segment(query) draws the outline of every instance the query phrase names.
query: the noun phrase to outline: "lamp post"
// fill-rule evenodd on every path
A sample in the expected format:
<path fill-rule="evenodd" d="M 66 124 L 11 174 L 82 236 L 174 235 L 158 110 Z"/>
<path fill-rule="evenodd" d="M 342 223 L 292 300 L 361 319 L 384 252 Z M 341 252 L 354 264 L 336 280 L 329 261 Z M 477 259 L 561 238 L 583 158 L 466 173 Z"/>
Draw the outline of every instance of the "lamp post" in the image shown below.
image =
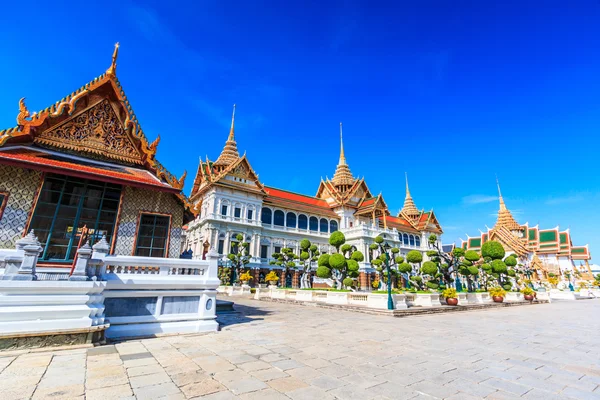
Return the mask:
<path fill-rule="evenodd" d="M 390 246 L 387 242 L 382 245 L 382 249 L 384 252 L 385 256 L 385 260 L 384 260 L 387 272 L 387 280 L 388 302 L 388 310 L 393 310 L 394 308 L 392 296 L 392 288 L 391 271 L 388 252 L 391 247 Z"/>

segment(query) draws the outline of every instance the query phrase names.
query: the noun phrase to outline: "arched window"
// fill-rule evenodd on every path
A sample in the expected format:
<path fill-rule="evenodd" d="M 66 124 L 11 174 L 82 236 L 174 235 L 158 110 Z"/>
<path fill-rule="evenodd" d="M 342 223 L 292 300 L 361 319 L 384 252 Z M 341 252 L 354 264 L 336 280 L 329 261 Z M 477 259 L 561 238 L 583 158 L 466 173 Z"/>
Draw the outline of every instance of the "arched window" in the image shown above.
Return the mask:
<path fill-rule="evenodd" d="M 264 207 L 263 206 L 261 213 L 261 219 L 262 223 L 268 224 L 272 224 L 272 213 L 271 209 Z"/>
<path fill-rule="evenodd" d="M 419 247 L 420 247 L 420 237 L 416 236 L 415 238 L 416 246 Z"/>
<path fill-rule="evenodd" d="M 276 210 L 274 213 L 274 220 L 273 224 L 276 226 L 284 226 L 284 219 L 285 219 L 283 211 L 279 210 Z"/>
<path fill-rule="evenodd" d="M 333 220 L 331 221 L 330 222 L 330 232 L 332 233 L 337 231 L 338 229 L 338 225 L 337 221 Z"/>
<path fill-rule="evenodd" d="M 308 219 L 306 215 L 302 214 L 301 213 L 298 217 L 298 228 L 306 230 L 308 227 Z"/>
<path fill-rule="evenodd" d="M 328 231 L 328 225 L 329 225 L 327 220 L 323 218 L 321 218 L 320 221 L 320 227 L 319 231 L 323 233 L 327 233 Z"/>
<path fill-rule="evenodd" d="M 410 246 L 414 246 L 415 244 L 415 237 L 412 235 L 410 235 Z"/>
<path fill-rule="evenodd" d="M 310 217 L 309 223 L 310 229 L 310 231 L 318 231 L 318 227 L 319 223 L 318 219 L 315 217 Z"/>
<path fill-rule="evenodd" d="M 409 238 L 407 234 L 405 232 L 403 235 L 403 243 L 404 245 L 408 245 L 409 243 Z"/>
<path fill-rule="evenodd" d="M 286 226 L 292 228 L 296 228 L 296 216 L 294 213 L 290 212 L 288 212 L 286 216 Z"/>

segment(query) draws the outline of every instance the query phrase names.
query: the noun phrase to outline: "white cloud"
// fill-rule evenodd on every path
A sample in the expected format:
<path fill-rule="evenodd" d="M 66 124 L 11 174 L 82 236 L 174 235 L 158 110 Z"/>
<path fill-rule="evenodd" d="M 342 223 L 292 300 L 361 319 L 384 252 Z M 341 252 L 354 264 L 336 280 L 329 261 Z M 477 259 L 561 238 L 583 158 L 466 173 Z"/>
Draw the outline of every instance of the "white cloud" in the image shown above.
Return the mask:
<path fill-rule="evenodd" d="M 463 204 L 468 204 L 470 205 L 486 203 L 498 201 L 498 197 L 496 196 L 482 195 L 478 194 L 474 194 L 474 195 L 465 196 L 462 200 Z"/>

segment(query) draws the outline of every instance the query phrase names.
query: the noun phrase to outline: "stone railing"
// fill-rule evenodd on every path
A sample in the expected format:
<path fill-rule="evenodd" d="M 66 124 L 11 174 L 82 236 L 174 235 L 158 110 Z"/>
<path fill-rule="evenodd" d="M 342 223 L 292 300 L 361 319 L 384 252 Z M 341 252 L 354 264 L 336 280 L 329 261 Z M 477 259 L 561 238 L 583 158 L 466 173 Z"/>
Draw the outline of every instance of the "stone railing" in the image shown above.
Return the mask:
<path fill-rule="evenodd" d="M 84 342 L 99 339 L 98 331 L 104 331 L 108 338 L 155 335 L 161 333 L 185 333 L 217 330 L 216 313 L 216 295 L 219 282 L 217 275 L 218 254 L 212 250 L 207 254 L 207 261 L 129 256 L 107 256 L 109 246 L 104 238 L 92 247 L 86 244 L 77 250 L 77 259 L 72 272 L 65 268 L 37 269 L 37 260 L 42 248 L 32 232 L 24 238 L 17 241 L 17 249 L 12 251 L 0 250 L 0 260 L 4 266 L 4 272 L 0 277 L 0 341 L 18 341 L 24 336 L 70 335 L 65 341 L 72 341 L 72 334 L 81 336 Z"/>
<path fill-rule="evenodd" d="M 255 291 L 254 299 L 266 298 L 307 302 L 318 302 L 327 304 L 361 306 L 377 309 L 387 309 L 388 295 L 384 293 L 352 292 L 342 292 L 311 290 L 262 288 Z M 437 307 L 446 305 L 445 299 L 438 293 L 410 293 L 392 294 L 394 309 L 405 309 L 413 307 Z M 487 293 L 458 293 L 459 305 L 480 304 L 493 303 L 492 298 Z M 508 292 L 504 302 L 523 302 L 522 293 Z M 548 293 L 538 292 L 537 299 L 543 301 L 549 301 Z"/>

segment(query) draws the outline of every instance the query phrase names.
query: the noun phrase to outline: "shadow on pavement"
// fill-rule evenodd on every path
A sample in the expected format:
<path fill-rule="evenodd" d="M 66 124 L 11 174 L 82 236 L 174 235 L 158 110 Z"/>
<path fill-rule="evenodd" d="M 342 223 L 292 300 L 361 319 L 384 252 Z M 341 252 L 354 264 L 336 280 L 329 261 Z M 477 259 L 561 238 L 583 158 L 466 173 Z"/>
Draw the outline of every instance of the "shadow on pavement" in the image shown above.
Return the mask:
<path fill-rule="evenodd" d="M 236 304 L 234 302 L 233 309 L 234 311 L 217 312 L 217 321 L 221 327 L 254 322 L 264 320 L 263 316 L 272 314 L 272 312 L 258 307 L 254 307 L 246 305 Z"/>

